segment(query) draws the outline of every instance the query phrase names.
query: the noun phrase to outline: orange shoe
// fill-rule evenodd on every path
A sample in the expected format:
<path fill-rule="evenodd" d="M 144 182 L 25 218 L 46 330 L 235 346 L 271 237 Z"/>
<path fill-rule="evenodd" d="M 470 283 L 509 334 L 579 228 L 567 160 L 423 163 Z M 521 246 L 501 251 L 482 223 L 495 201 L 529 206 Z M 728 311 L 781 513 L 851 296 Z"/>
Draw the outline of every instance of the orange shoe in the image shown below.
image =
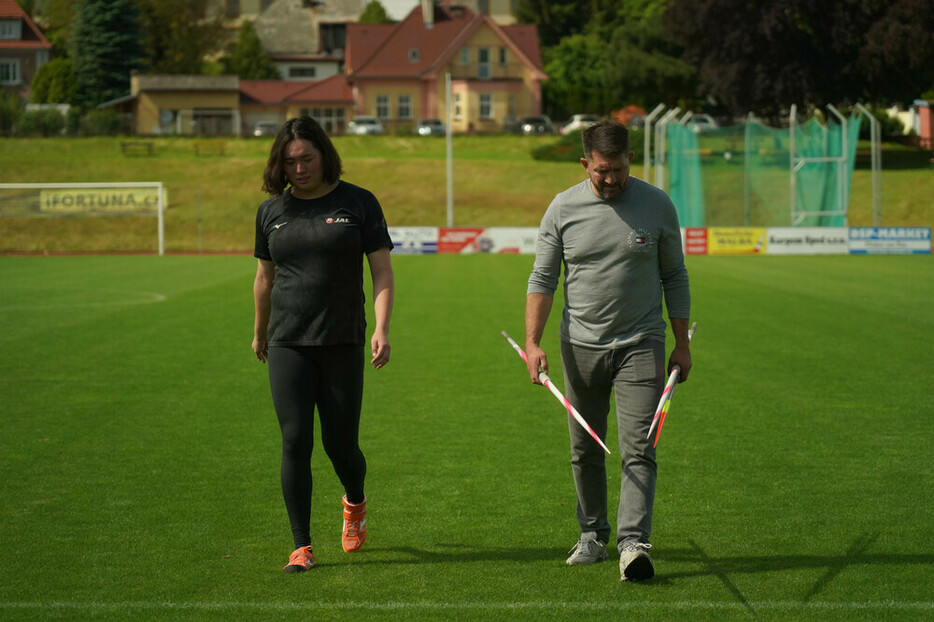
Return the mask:
<path fill-rule="evenodd" d="M 360 549 L 363 545 L 365 541 L 367 532 L 366 527 L 366 500 L 358 504 L 349 504 L 346 495 L 342 498 L 343 508 L 343 522 L 342 545 L 345 552 L 354 552 Z"/>
<path fill-rule="evenodd" d="M 291 573 L 303 572 L 314 568 L 315 564 L 315 559 L 312 546 L 308 545 L 297 549 L 290 555 L 288 564 L 282 570 L 286 572 Z"/>

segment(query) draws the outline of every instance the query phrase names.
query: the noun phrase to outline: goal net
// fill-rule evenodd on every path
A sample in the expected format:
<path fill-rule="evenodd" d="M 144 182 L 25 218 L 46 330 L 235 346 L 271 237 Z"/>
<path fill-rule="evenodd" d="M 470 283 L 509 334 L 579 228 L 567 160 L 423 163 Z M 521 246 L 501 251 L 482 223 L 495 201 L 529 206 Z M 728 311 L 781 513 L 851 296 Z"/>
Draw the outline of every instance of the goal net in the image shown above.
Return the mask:
<path fill-rule="evenodd" d="M 157 248 L 160 255 L 164 254 L 164 234 L 165 194 L 163 182 L 113 182 L 106 183 L 0 183 L 0 219 L 110 217 L 126 217 L 155 216 L 157 221 Z"/>

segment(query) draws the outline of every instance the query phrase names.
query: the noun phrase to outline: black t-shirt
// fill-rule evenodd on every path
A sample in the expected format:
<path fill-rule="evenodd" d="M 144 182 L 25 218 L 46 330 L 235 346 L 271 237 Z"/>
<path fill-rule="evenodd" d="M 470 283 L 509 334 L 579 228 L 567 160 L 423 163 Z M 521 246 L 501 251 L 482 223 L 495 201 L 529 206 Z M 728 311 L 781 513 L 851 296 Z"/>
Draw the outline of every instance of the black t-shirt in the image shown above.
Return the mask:
<path fill-rule="evenodd" d="M 365 319 L 363 283 L 363 255 L 380 249 L 393 247 L 379 202 L 369 191 L 341 180 L 331 193 L 317 199 L 296 199 L 288 190 L 261 203 L 256 218 L 255 257 L 275 262 L 275 277 L 271 298 L 271 315 L 268 328 L 268 344 L 272 346 L 363 344 L 365 340 Z"/>

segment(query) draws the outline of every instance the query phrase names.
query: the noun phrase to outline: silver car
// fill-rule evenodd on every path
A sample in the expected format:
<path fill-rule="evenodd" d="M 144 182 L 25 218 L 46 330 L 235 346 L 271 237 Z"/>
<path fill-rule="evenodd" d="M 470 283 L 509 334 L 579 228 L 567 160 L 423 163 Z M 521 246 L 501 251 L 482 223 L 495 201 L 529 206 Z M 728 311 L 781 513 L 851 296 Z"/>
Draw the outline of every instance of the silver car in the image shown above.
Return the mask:
<path fill-rule="evenodd" d="M 384 127 L 376 116 L 360 115 L 354 117 L 347 125 L 346 133 L 356 135 L 380 135 L 384 133 Z"/>
<path fill-rule="evenodd" d="M 439 119 L 430 119 L 420 119 L 414 129 L 414 133 L 420 136 L 444 136 L 446 133 L 446 128 L 444 123 Z"/>

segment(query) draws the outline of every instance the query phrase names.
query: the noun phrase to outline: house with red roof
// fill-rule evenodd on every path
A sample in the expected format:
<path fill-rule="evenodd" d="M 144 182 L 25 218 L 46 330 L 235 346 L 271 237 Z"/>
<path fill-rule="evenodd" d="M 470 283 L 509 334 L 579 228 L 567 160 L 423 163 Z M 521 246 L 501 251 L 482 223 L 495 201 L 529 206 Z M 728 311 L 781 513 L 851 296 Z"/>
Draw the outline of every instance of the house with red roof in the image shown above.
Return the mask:
<path fill-rule="evenodd" d="M 266 122 L 284 123 L 288 119 L 299 116 L 310 116 L 316 119 L 329 134 L 342 134 L 353 108 L 353 96 L 352 91 L 343 75 L 334 75 L 316 82 L 303 82 L 276 80 L 240 80 L 240 110 L 244 125 L 247 129 L 255 127 L 257 123 Z"/>
<path fill-rule="evenodd" d="M 49 61 L 51 45 L 36 25 L 15 0 L 0 0 L 0 92 L 13 94 L 23 101 L 28 99 L 34 74 L 44 64 Z"/>
<path fill-rule="evenodd" d="M 348 24 L 344 75 L 353 91 L 354 113 L 377 116 L 386 128 L 400 130 L 422 118 L 445 118 L 448 77 L 450 86 L 452 129 L 457 132 L 496 132 L 508 127 L 516 118 L 541 113 L 541 84 L 548 76 L 543 72 L 537 31 L 534 25 L 499 25 L 488 15 L 454 3 L 424 0 L 400 22 L 392 25 Z"/>
<path fill-rule="evenodd" d="M 240 80 L 235 76 L 173 76 L 139 75 L 131 79 L 131 95 L 100 105 L 127 113 L 139 134 L 170 134 L 249 135 L 258 123 L 281 123 L 294 116 L 307 115 L 317 119 L 330 134 L 341 134 L 352 117 L 365 114 L 379 117 L 388 131 L 407 133 L 420 118 L 446 118 L 446 103 L 450 92 L 452 128 L 455 132 L 497 132 L 509 127 L 516 118 L 541 112 L 541 83 L 548 78 L 542 69 L 537 31 L 534 25 L 515 25 L 478 8 L 485 3 L 466 0 L 423 0 L 401 22 L 394 24 L 347 24 L 345 47 L 323 52 L 328 56 L 340 57 L 343 71 L 312 80 L 291 74 L 288 80 Z M 266 10 L 270 16 L 294 15 L 300 0 L 275 0 Z M 283 49 L 297 49 L 294 63 L 325 62 L 313 54 L 321 40 L 315 39 L 312 46 L 298 55 L 298 43 L 283 44 Z M 282 40 L 291 41 L 286 22 L 278 21 Z M 293 19 L 293 26 L 307 32 L 305 21 Z M 321 64 L 319 73 L 329 73 Z"/>

